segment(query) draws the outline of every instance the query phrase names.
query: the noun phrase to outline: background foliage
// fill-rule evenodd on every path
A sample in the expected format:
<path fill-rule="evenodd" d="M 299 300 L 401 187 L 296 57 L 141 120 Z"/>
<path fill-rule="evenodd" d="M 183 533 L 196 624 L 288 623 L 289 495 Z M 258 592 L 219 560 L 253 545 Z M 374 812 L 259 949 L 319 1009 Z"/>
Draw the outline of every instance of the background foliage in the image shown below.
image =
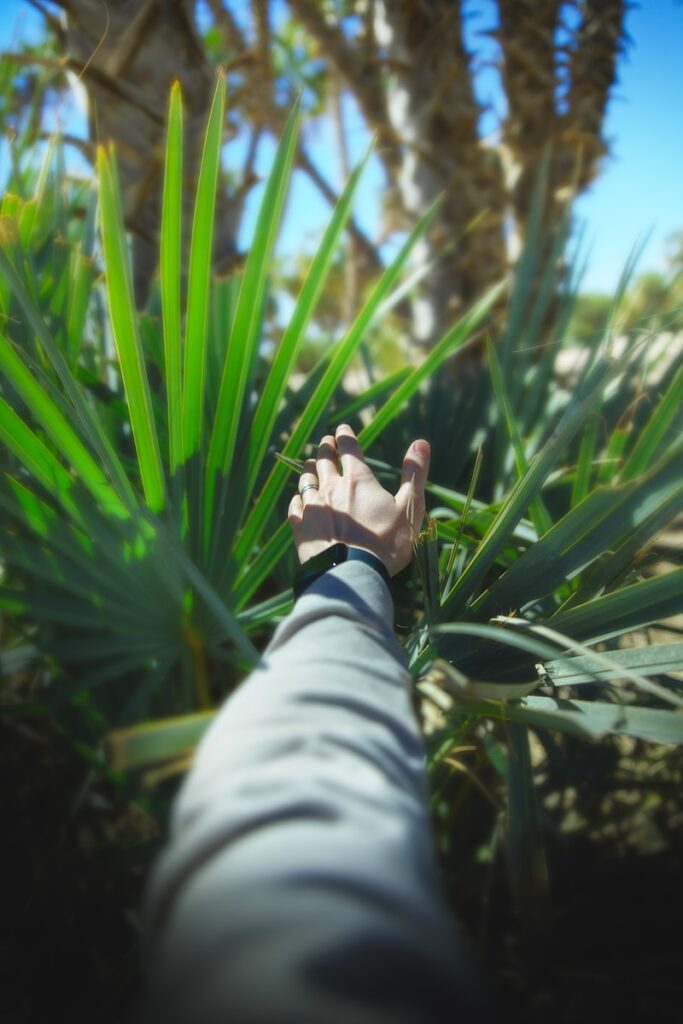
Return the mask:
<path fill-rule="evenodd" d="M 162 179 L 165 100 L 171 79 L 181 80 L 188 114 L 187 180 L 197 173 L 204 119 L 210 103 L 216 66 L 225 66 L 228 80 L 228 127 L 243 161 L 233 165 L 233 189 L 221 195 L 215 242 L 217 263 L 226 270 L 240 258 L 240 229 L 250 191 L 256 182 L 260 150 L 281 133 L 293 99 L 299 93 L 304 113 L 312 117 L 327 109 L 335 122 L 342 179 L 349 174 L 352 148 L 351 110 L 377 138 L 376 161 L 386 182 L 383 230 L 386 238 L 410 229 L 439 194 L 444 200 L 416 255 L 422 263 L 438 257 L 413 312 L 413 333 L 422 344 L 433 345 L 457 314 L 503 275 L 510 245 L 520 248 L 530 214 L 534 181 L 543 151 L 550 147 L 545 217 L 556 221 L 594 177 L 607 146 L 601 131 L 606 105 L 617 78 L 617 63 L 626 39 L 624 0 L 534 3 L 529 0 L 499 0 L 493 6 L 498 28 L 478 38 L 472 53 L 465 46 L 467 6 L 459 1 L 385 3 L 381 0 L 215 0 L 158 5 L 147 0 L 61 0 L 44 9 L 50 35 L 49 54 L 16 54 L 19 69 L 42 67 L 31 116 L 38 131 L 42 98 L 64 90 L 66 72 L 87 94 L 87 138 L 73 141 L 94 164 L 96 144 L 103 139 L 117 142 L 125 218 L 133 237 L 137 299 L 146 297 L 156 266 Z M 347 304 L 354 313 L 367 275 L 385 262 L 384 249 L 353 218 L 349 225 L 351 267 L 346 272 Z M 328 201 L 336 202 L 337 182 L 312 144 L 297 140 L 296 164 Z M 498 133 L 491 132 L 492 108 L 477 97 L 476 78 L 485 65 L 498 66 L 504 95 Z M 189 217 L 191 191 L 186 194 L 185 211 Z"/>
<path fill-rule="evenodd" d="M 430 437 L 434 451 L 426 521 L 413 568 L 395 580 L 397 626 L 416 680 L 415 697 L 427 739 L 436 836 L 452 898 L 481 952 L 498 967 L 502 992 L 530 1012 L 566 1000 L 572 981 L 540 955 L 568 900 L 547 878 L 562 871 L 574 831 L 609 864 L 635 850 L 674 868 L 680 775 L 683 579 L 676 522 L 683 509 L 683 350 L 680 344 L 680 256 L 673 247 L 669 278 L 634 278 L 635 252 L 613 297 L 580 296 L 581 254 L 572 233 L 570 196 L 588 180 L 603 146 L 598 129 L 622 34 L 623 10 L 584 5 L 566 50 L 571 56 L 548 150 L 522 93 L 541 103 L 550 26 L 528 82 L 518 63 L 520 43 L 531 40 L 528 4 L 500 4 L 510 109 L 505 146 L 531 158 L 513 194 L 495 194 L 476 159 L 496 168 L 506 155 L 486 153 L 470 111 L 470 137 L 438 115 L 468 108 L 445 91 L 429 115 L 407 112 L 405 126 L 427 151 L 431 131 L 454 132 L 463 166 L 451 166 L 389 225 L 402 229 L 393 257 L 370 251 L 353 220 L 353 200 L 371 155 L 350 171 L 317 251 L 295 268 L 278 265 L 275 246 L 293 168 L 307 165 L 299 130 L 301 113 L 350 88 L 366 116 L 387 117 L 377 143 L 397 205 L 410 146 L 389 145 L 391 92 L 366 69 L 381 60 L 416 99 L 427 87 L 399 47 L 426 45 L 447 17 L 451 52 L 435 70 L 463 92 L 470 71 L 457 46 L 459 5 L 437 5 L 410 20 L 411 6 L 289 4 L 285 12 L 257 2 L 239 13 L 217 3 L 207 26 L 192 23 L 193 5 L 141 6 L 125 30 L 116 27 L 126 5 L 111 4 L 111 30 L 96 53 L 92 41 L 101 14 L 88 3 L 65 3 L 67 22 L 52 21 L 44 48 L 3 59 L 2 116 L 16 134 L 0 218 L 0 436 L 2 440 L 2 676 L 9 779 L 23 775 L 18 737 L 43 744 L 31 793 L 42 794 L 52 765 L 81 782 L 75 806 L 96 857 L 116 850 L 124 899 L 131 907 L 173 787 L 216 705 L 249 671 L 273 626 L 291 607 L 292 549 L 284 514 L 292 478 L 311 441 L 342 419 L 353 423 L 380 478 L 393 485 L 402 452 L 415 435 Z M 64 87 L 64 67 L 78 68 L 90 90 L 92 139 L 100 142 L 94 176 L 74 177 L 60 136 L 39 145 L 46 95 Z M 250 182 L 249 160 L 236 180 L 223 170 L 224 127 L 239 123 L 251 133 L 250 154 L 263 132 L 277 132 L 279 143 L 246 252 L 238 251 L 237 228 Z M 514 200 L 520 250 L 484 260 L 496 233 L 487 217 Z M 98 965 L 97 992 L 130 991 L 132 938 L 116 919 L 121 972 Z M 566 150 L 573 108 L 583 110 L 591 145 Z M 161 75 L 165 87 L 142 103 L 137 75 Z M 455 204 L 470 175 L 477 188 L 471 209 Z M 590 57 L 605 71 L 601 86 L 581 74 Z M 612 966 L 594 983 L 603 996 L 617 967 Z M 168 111 L 155 108 L 175 73 Z M 227 63 L 227 108 L 223 75 L 213 78 L 215 61 Z M 585 86 L 594 103 L 572 101 Z M 113 811 L 134 794 L 135 810 Z M 565 4 L 545 12 L 566 20 Z M 182 28 L 183 47 L 169 49 Z"/>

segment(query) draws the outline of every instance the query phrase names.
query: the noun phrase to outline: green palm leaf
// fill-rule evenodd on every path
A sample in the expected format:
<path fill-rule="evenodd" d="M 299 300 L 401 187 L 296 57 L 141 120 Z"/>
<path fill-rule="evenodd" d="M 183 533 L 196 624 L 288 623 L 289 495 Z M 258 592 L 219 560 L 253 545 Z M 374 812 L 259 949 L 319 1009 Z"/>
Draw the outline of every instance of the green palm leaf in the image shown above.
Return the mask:
<path fill-rule="evenodd" d="M 183 458 L 183 434 L 181 368 L 181 305 L 183 138 L 182 96 L 179 82 L 175 82 L 171 91 L 165 166 L 160 249 L 160 280 L 162 304 L 166 394 L 167 398 L 167 418 L 169 434 L 169 467 L 171 475 L 175 473 Z"/>
<path fill-rule="evenodd" d="M 184 460 L 188 460 L 200 447 L 202 432 L 210 283 L 213 251 L 213 232 L 215 217 L 216 189 L 220 164 L 225 98 L 225 76 L 220 72 L 208 121 L 200 165 L 190 247 L 185 347 L 183 424 L 184 428 Z M 178 143 L 177 137 L 178 127 L 175 123 L 172 155 L 177 158 L 174 150 Z M 169 279 L 166 286 L 173 288 L 175 284 Z M 169 220 L 176 212 L 169 209 Z M 177 203 L 180 197 L 176 193 L 173 197 Z M 169 274 L 176 272 L 169 265 Z M 174 110 L 176 120 L 180 115 Z M 170 245 L 173 241 L 166 236 Z"/>
<path fill-rule="evenodd" d="M 572 637 L 588 640 L 593 643 L 659 622 L 683 612 L 683 569 L 678 569 L 665 575 L 654 577 L 622 588 L 614 592 L 597 597 L 567 611 L 561 611 L 549 619 L 549 624 L 556 630 Z"/>
<path fill-rule="evenodd" d="M 126 395 L 143 488 L 148 505 L 154 511 L 160 510 L 165 502 L 165 486 L 158 441 L 152 410 L 148 379 L 141 344 L 133 295 L 125 231 L 120 206 L 116 172 L 112 168 L 113 153 L 109 158 L 101 146 L 98 151 L 98 171 L 100 187 L 100 215 L 105 259 L 107 292 L 113 333 Z"/>
<path fill-rule="evenodd" d="M 359 440 L 366 448 L 375 440 L 417 390 L 421 384 L 439 368 L 445 359 L 471 339 L 474 332 L 488 314 L 500 296 L 505 286 L 503 282 L 490 289 L 436 344 L 418 367 L 401 384 L 375 415 L 372 420 L 359 434 Z"/>
<path fill-rule="evenodd" d="M 297 145 L 300 109 L 298 102 L 292 109 L 277 151 L 259 214 L 254 240 L 244 272 L 222 374 L 217 407 L 207 458 L 205 496 L 205 526 L 208 533 L 213 512 L 213 499 L 218 475 L 228 476 L 235 451 L 250 367 L 260 340 L 260 320 L 272 252 L 276 240 Z M 278 413 L 276 405 L 258 416 L 262 420 Z M 275 402 L 279 386 L 275 382 L 268 399 Z M 259 469 L 252 452 L 251 478 Z M 296 345 L 298 338 L 289 336 L 288 345 Z M 290 350 L 286 348 L 283 358 L 287 359 Z"/>
<path fill-rule="evenodd" d="M 0 334 L 0 368 L 26 404 L 34 417 L 39 421 L 58 450 L 71 465 L 98 502 L 108 511 L 115 515 L 127 517 L 128 511 L 105 477 L 100 468 L 81 441 L 63 414 L 33 377 L 5 337 Z M 38 449 L 33 445 L 31 457 L 34 464 Z M 28 436 L 25 430 L 21 434 L 25 442 Z"/>
<path fill-rule="evenodd" d="M 248 460 L 247 493 L 251 494 L 264 458 L 287 383 L 294 367 L 297 353 L 316 304 L 325 284 L 333 256 L 342 232 L 348 221 L 359 183 L 370 156 L 369 152 L 365 158 L 352 174 L 335 208 L 331 219 L 304 281 L 294 310 L 278 347 L 254 415 L 248 439 Z"/>
<path fill-rule="evenodd" d="M 22 464 L 45 488 L 59 499 L 70 514 L 77 517 L 75 507 L 69 497 L 72 480 L 66 470 L 47 447 L 23 421 L 6 401 L 0 397 L 0 439 Z"/>
<path fill-rule="evenodd" d="M 519 521 L 537 496 L 570 440 L 577 433 L 589 411 L 595 406 L 607 383 L 623 365 L 628 357 L 624 357 L 621 361 L 604 361 L 597 363 L 574 397 L 551 437 L 531 461 L 527 471 L 514 487 L 460 578 L 455 584 L 442 610 L 442 614 L 453 616 L 462 612 L 491 567 L 511 530 Z"/>
<path fill-rule="evenodd" d="M 648 422 L 636 442 L 623 468 L 622 478 L 627 481 L 647 469 L 660 450 L 675 417 L 680 411 L 683 401 L 683 364 L 675 374 L 660 400 L 655 407 Z M 674 435 L 671 440 L 677 440 Z"/>
<path fill-rule="evenodd" d="M 62 353 L 51 336 L 40 311 L 4 250 L 0 246 L 0 268 L 10 288 L 20 305 L 29 326 L 37 338 L 55 370 L 70 402 L 78 427 L 100 459 L 112 484 L 128 509 L 135 507 L 137 501 L 119 457 L 108 438 L 95 412 L 84 396 Z"/>

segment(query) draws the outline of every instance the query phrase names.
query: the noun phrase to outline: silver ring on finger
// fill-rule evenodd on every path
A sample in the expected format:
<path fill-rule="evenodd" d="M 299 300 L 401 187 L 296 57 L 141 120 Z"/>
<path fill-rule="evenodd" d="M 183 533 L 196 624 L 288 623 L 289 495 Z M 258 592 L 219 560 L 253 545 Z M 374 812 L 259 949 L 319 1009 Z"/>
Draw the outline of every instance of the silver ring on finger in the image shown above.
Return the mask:
<path fill-rule="evenodd" d="M 299 493 L 302 498 L 306 491 L 312 489 L 319 490 L 319 485 L 314 483 L 308 483 L 302 487 L 299 491 Z"/>

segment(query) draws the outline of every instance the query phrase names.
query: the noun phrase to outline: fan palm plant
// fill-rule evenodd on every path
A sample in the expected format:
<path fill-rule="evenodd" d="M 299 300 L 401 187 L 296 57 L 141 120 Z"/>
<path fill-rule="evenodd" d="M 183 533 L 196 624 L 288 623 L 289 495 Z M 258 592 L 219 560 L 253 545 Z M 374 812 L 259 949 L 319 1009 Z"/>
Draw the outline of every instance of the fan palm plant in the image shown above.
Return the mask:
<path fill-rule="evenodd" d="M 348 333 L 328 348 L 304 392 L 295 394 L 287 385 L 349 213 L 364 164 L 353 173 L 314 256 L 290 320 L 270 361 L 260 351 L 270 265 L 296 149 L 299 114 L 294 106 L 275 156 L 246 262 L 238 281 L 211 280 L 212 239 L 224 115 L 224 81 L 220 76 L 207 125 L 190 236 L 186 285 L 183 289 L 183 119 L 180 86 L 171 92 L 165 168 L 158 302 L 160 314 L 136 312 L 114 151 L 99 149 L 97 193 L 106 306 L 95 273 L 89 219 L 96 202 L 89 196 L 85 231 L 70 245 L 66 222 L 55 242 L 60 216 L 65 220 L 63 171 L 42 174 L 34 197 L 5 196 L 5 244 L 0 255 L 2 305 L 0 431 L 5 448 L 1 501 L 7 524 L 2 602 L 5 614 L 40 627 L 40 646 L 62 679 L 45 697 L 50 703 L 80 702 L 112 724 L 211 707 L 259 657 L 253 636 L 290 607 L 291 541 L 282 508 L 288 465 L 326 425 L 332 399 L 370 324 L 391 299 L 411 249 L 435 213 L 429 210 L 370 292 Z M 501 288 L 490 293 L 444 337 L 427 362 L 412 370 L 397 393 L 387 396 L 374 423 L 387 425 L 430 372 L 472 335 Z"/>
<path fill-rule="evenodd" d="M 425 431 L 420 406 L 441 417 L 431 439 L 451 463 L 428 488 L 436 504 L 417 548 L 420 587 L 403 580 L 405 646 L 424 708 L 432 707 L 429 758 L 436 795 L 462 742 L 479 742 L 491 753 L 499 722 L 506 728 L 507 757 L 494 757 L 509 786 L 509 847 L 519 899 L 529 902 L 542 883 L 542 856 L 536 819 L 529 732 L 562 731 L 589 739 L 620 732 L 665 744 L 683 741 L 682 687 L 671 673 L 683 670 L 683 643 L 619 649 L 619 638 L 683 612 L 683 568 L 653 575 L 646 556 L 654 537 L 683 510 L 683 353 L 673 358 L 662 384 L 653 386 L 649 339 L 628 331 L 623 353 L 614 346 L 630 267 L 576 382 L 563 382 L 558 368 L 577 284 L 570 281 L 552 310 L 553 332 L 540 357 L 531 355 L 546 324 L 566 243 L 567 224 L 544 242 L 540 221 L 542 182 L 510 294 L 505 332 L 489 350 L 489 368 L 466 393 L 433 372 L 472 336 L 502 292 L 498 285 L 453 326 L 418 367 L 401 369 L 350 402 L 336 400 L 345 371 L 372 323 L 396 295 L 407 256 L 434 214 L 429 210 L 374 286 L 348 332 L 328 349 L 298 393 L 288 383 L 348 215 L 364 165 L 355 170 L 324 234 L 281 340 L 269 360 L 260 346 L 269 270 L 295 151 L 299 111 L 293 109 L 274 160 L 246 264 L 237 280 L 211 279 L 212 228 L 220 166 L 224 84 L 220 79 L 208 121 L 191 230 L 186 287 L 183 283 L 182 167 L 183 121 L 180 88 L 171 93 L 165 167 L 159 291 L 145 314 L 135 311 L 114 152 L 99 151 L 98 199 L 106 304 L 94 264 L 95 197 L 87 195 L 82 229 L 75 231 L 65 208 L 63 170 L 41 174 L 34 196 L 6 195 L 0 268 L 3 474 L 0 497 L 6 524 L 1 609 L 13 632 L 3 659 L 8 666 L 42 655 L 52 682 L 39 698 L 54 711 L 79 711 L 79 728 L 91 738 L 119 724 L 111 746 L 120 768 L 148 766 L 185 756 L 209 722 L 216 703 L 258 659 L 259 635 L 290 609 L 293 554 L 284 512 L 283 493 L 309 442 L 336 420 L 371 411 L 358 435 L 378 473 L 391 479 L 396 438 Z"/>

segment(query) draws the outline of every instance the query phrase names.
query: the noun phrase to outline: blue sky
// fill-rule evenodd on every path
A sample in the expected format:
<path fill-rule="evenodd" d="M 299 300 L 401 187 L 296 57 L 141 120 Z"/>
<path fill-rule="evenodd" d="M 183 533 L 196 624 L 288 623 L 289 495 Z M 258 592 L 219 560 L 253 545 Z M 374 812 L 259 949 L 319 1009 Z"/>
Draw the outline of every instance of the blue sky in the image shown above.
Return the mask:
<path fill-rule="evenodd" d="M 612 291 L 632 246 L 645 232 L 652 232 L 639 264 L 639 270 L 663 269 L 666 237 L 683 226 L 683 0 L 643 0 L 640 7 L 629 11 L 626 28 L 633 39 L 620 63 L 619 82 L 608 107 L 605 130 L 611 145 L 611 156 L 606 159 L 601 175 L 576 205 L 576 214 L 585 225 L 591 255 L 583 290 Z M 296 248 L 307 236 L 313 242 L 329 219 L 329 208 L 303 177 L 293 186 L 279 251 Z M 10 48 L 18 36 L 30 33 L 40 16 L 23 0 L 3 0 L 0 27 L 0 49 Z M 338 162 L 334 141 L 325 125 L 310 124 L 305 127 L 306 143 L 324 173 L 339 187 Z M 370 167 L 361 190 L 357 209 L 359 218 L 372 234 L 378 223 L 382 177 L 378 169 Z M 357 158 L 364 150 L 368 140 L 361 120 L 349 105 L 346 112 L 353 157 Z M 491 23 L 493 3 L 470 1 L 469 31 L 473 33 Z M 502 99 L 495 71 L 480 75 L 479 92 L 499 110 Z M 269 160 L 268 146 L 262 154 L 260 171 L 266 174 Z M 486 130 L 496 131 L 495 113 L 484 122 Z M 253 190 L 251 206 L 252 212 L 258 200 L 258 190 Z"/>
<path fill-rule="evenodd" d="M 626 25 L 633 41 L 620 65 L 620 81 L 608 109 L 605 134 L 611 143 L 612 156 L 605 163 L 602 174 L 576 206 L 576 214 L 585 221 L 589 238 L 592 242 L 592 265 L 585 285 L 598 290 L 612 291 L 628 252 L 640 233 L 653 229 L 640 264 L 642 269 L 663 268 L 666 236 L 683 229 L 683 6 L 680 0 L 642 0 L 641 6 L 629 12 Z"/>

